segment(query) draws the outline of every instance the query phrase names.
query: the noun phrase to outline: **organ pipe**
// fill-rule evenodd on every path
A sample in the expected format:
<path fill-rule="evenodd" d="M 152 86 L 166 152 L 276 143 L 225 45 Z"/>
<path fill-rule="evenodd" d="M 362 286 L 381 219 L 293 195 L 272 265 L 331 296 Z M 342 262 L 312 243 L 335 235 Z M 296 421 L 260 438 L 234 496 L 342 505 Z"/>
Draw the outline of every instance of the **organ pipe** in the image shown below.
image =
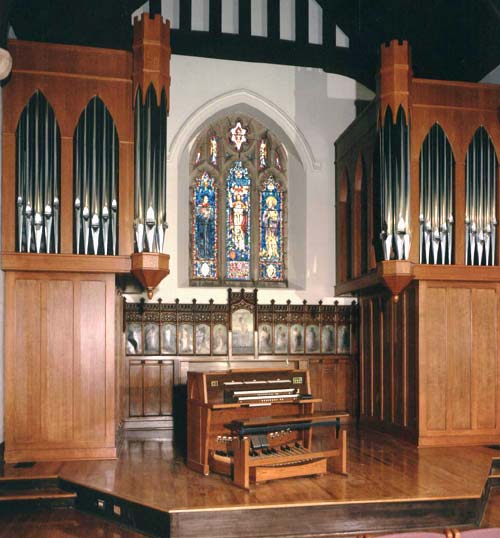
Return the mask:
<path fill-rule="evenodd" d="M 496 229 L 497 225 L 496 210 L 496 191 L 498 162 L 493 145 L 484 127 L 480 127 L 476 132 L 469 146 L 466 158 L 466 202 L 465 229 L 466 265 L 495 265 L 495 259 Z"/>
<path fill-rule="evenodd" d="M 159 106 L 154 88 L 150 84 L 144 103 L 141 88 L 137 91 L 135 105 L 135 184 L 134 209 L 135 252 L 163 252 L 165 232 L 167 227 L 166 216 L 166 152 L 167 110 L 166 93 L 162 92 Z"/>
<path fill-rule="evenodd" d="M 118 208 L 117 192 L 118 174 L 118 136 L 113 120 L 104 104 L 98 97 L 94 97 L 83 112 L 76 128 L 74 139 L 74 220 L 75 224 L 74 237 L 74 250 L 76 254 L 92 254 L 117 255 L 117 231 L 116 223 Z"/>
<path fill-rule="evenodd" d="M 42 93 L 38 89 L 31 98 L 22 113 L 16 131 L 16 197 L 17 213 L 16 232 L 17 236 L 16 247 L 18 252 L 59 253 L 59 234 L 60 224 L 59 203 L 60 169 L 59 165 L 60 155 L 60 131 L 53 110 Z"/>
<path fill-rule="evenodd" d="M 409 129 L 406 119 L 404 109 L 400 107 L 394 124 L 391 108 L 387 109 L 379 138 L 380 164 L 381 218 L 382 229 L 380 235 L 382 242 L 384 260 L 388 260 L 392 258 L 403 259 L 408 259 L 410 247 L 409 216 L 410 196 L 409 149 Z"/>
<path fill-rule="evenodd" d="M 440 125 L 435 124 L 425 139 L 420 154 L 420 213 L 419 217 L 420 227 L 420 263 L 429 264 L 452 264 L 453 250 L 453 226 L 454 222 L 453 209 L 454 157 L 447 137 Z"/>

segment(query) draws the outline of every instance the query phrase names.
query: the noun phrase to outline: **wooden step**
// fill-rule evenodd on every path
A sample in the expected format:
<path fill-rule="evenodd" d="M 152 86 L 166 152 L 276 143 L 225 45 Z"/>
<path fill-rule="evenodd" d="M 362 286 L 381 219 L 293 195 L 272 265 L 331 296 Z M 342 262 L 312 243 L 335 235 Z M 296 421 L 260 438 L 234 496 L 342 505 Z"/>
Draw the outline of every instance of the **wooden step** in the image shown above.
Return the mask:
<path fill-rule="evenodd" d="M 77 495 L 75 492 L 64 490 L 59 487 L 59 482 L 57 477 L 50 477 L 22 478 L 4 477 L 0 478 L 0 510 L 4 511 L 18 508 L 23 509 L 34 507 L 74 507 Z"/>
<path fill-rule="evenodd" d="M 5 490 L 0 489 L 0 503 L 8 501 L 46 500 L 53 499 L 55 500 L 62 499 L 76 499 L 76 493 L 64 491 L 59 488 L 53 487 L 54 488 L 36 489 L 10 490 L 3 491 Z"/>

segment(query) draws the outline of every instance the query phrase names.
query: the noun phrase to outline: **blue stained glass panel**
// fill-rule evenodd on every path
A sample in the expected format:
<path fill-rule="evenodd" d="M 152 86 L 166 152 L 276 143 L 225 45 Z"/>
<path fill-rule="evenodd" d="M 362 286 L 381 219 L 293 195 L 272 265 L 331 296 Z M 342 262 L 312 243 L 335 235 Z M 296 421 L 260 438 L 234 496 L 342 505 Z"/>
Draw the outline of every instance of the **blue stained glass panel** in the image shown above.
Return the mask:
<path fill-rule="evenodd" d="M 217 195 L 215 185 L 215 179 L 205 172 L 203 175 L 195 180 L 195 187 L 193 190 L 193 209 L 192 228 L 191 232 L 192 236 L 192 256 L 193 278 L 214 279 L 218 278 L 217 257 L 218 252 L 217 231 Z"/>
<path fill-rule="evenodd" d="M 247 168 L 243 167 L 241 161 L 235 161 L 234 165 L 229 171 L 226 181 L 226 275 L 228 279 L 241 280 L 250 280 L 250 254 L 251 250 L 250 219 L 250 196 L 251 180 Z"/>
<path fill-rule="evenodd" d="M 259 265 L 260 279 L 270 281 L 280 281 L 284 279 L 283 262 L 283 193 L 279 184 L 278 184 L 271 175 L 264 183 L 260 193 L 260 210 L 259 257 L 260 255 Z"/>

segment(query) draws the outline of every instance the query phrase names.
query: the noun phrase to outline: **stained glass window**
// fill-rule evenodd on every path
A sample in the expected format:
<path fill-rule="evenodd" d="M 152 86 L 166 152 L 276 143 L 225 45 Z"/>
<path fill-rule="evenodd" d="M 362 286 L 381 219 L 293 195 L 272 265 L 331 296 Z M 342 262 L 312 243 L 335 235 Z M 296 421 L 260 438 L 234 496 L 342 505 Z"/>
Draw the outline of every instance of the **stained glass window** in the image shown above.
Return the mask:
<path fill-rule="evenodd" d="M 260 195 L 260 232 L 259 236 L 260 240 L 259 250 L 260 264 L 260 279 L 272 281 L 281 281 L 283 277 L 283 198 L 280 185 L 276 183 L 272 175 L 264 182 Z"/>
<path fill-rule="evenodd" d="M 193 275 L 194 278 L 210 279 L 216 279 L 218 275 L 217 257 L 218 251 L 217 216 L 217 193 L 215 185 L 215 179 L 205 172 L 202 176 L 196 179 L 196 184 L 193 193 L 192 243 Z"/>
<path fill-rule="evenodd" d="M 247 168 L 243 167 L 241 161 L 236 161 L 234 166 L 230 169 L 226 182 L 227 195 L 226 202 L 226 274 L 229 279 L 246 280 L 250 279 L 250 254 L 251 242 L 250 225 L 251 219 L 250 208 L 250 194 L 251 182 Z"/>
<path fill-rule="evenodd" d="M 191 249 L 190 280 L 193 285 L 216 285 L 227 286 L 237 282 L 250 285 L 286 285 L 286 222 L 287 152 L 281 142 L 270 130 L 252 117 L 231 115 L 210 125 L 200 133 L 194 142 L 191 154 Z"/>

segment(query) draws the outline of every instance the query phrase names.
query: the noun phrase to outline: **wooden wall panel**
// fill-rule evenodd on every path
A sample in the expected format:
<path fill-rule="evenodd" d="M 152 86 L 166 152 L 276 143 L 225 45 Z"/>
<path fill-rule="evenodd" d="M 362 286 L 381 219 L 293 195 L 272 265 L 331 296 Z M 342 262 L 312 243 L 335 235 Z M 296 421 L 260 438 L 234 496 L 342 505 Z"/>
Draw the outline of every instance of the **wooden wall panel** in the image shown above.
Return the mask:
<path fill-rule="evenodd" d="M 418 288 L 410 285 L 401 295 L 398 302 L 394 302 L 391 296 L 385 293 L 360 298 L 360 332 L 361 336 L 360 369 L 361 419 L 386 430 L 399 432 L 407 438 L 414 439 L 417 426 L 416 387 L 416 355 L 418 347 L 416 339 L 417 330 L 416 315 L 417 304 L 416 299 Z"/>
<path fill-rule="evenodd" d="M 447 376 L 448 380 L 447 393 L 448 408 L 447 429 L 455 430 L 460 429 L 469 429 L 471 425 L 471 415 L 470 411 L 471 397 L 471 333 L 470 326 L 471 312 L 470 289 L 452 288 L 447 290 L 447 311 L 446 338 L 441 337 L 442 341 L 447 342 L 447 361 L 448 369 Z M 445 385 L 441 388 L 444 392 Z"/>
<path fill-rule="evenodd" d="M 423 340 L 424 346 L 425 375 L 423 379 L 424 383 L 423 390 L 425 402 L 425 414 L 424 418 L 426 429 L 430 431 L 442 431 L 446 430 L 447 378 L 446 329 L 447 325 L 446 288 L 432 288 L 425 291 L 425 311 L 422 311 L 421 317 L 422 325 L 420 338 Z"/>
<path fill-rule="evenodd" d="M 382 355 L 383 349 L 381 342 L 383 326 L 383 319 L 381 307 L 382 298 L 376 297 L 372 303 L 372 326 L 371 330 L 373 341 L 372 370 L 373 381 L 372 385 L 373 389 L 373 399 L 372 416 L 377 417 L 380 421 L 382 418 L 382 369 L 383 359 Z"/>
<path fill-rule="evenodd" d="M 405 407 L 404 426 L 410 431 L 416 432 L 418 427 L 418 387 L 419 379 L 418 356 L 419 345 L 418 332 L 418 321 L 419 317 L 418 302 L 418 287 L 412 286 L 404 292 L 405 309 L 404 313 L 407 339 L 404 348 L 407 359 L 404 370 L 405 380 Z"/>
<path fill-rule="evenodd" d="M 42 399 L 46 404 L 42 409 L 42 426 L 43 438 L 50 442 L 63 442 L 72 441 L 74 404 L 73 395 L 74 356 L 73 343 L 74 329 L 72 316 L 68 316 L 68 311 L 73 311 L 74 286 L 72 281 L 66 280 L 53 280 L 46 283 L 46 316 L 42 317 L 43 322 L 44 342 L 42 356 L 44 360 L 42 367 L 43 377 L 41 385 L 42 393 Z M 61 303 L 66 307 L 61 309 Z"/>
<path fill-rule="evenodd" d="M 389 297 L 383 299 L 383 336 L 383 349 L 381 370 L 382 370 L 381 384 L 382 402 L 381 414 L 384 421 L 390 423 L 393 417 L 393 386 L 394 382 L 393 367 L 393 345 L 394 341 L 393 328 L 393 300 Z"/>
<path fill-rule="evenodd" d="M 472 306 L 472 339 L 473 343 L 472 358 L 472 395 L 471 409 L 473 428 L 480 429 L 489 429 L 498 428 L 498 381 L 499 377 L 498 362 L 498 289 L 473 289 L 471 298 Z"/>
<path fill-rule="evenodd" d="M 372 303 L 370 299 L 363 299 L 360 306 L 361 316 L 361 326 L 360 330 L 361 334 L 362 344 L 360 351 L 360 360 L 361 384 L 360 389 L 361 399 L 360 414 L 369 416 L 373 415 L 373 377 L 372 372 L 373 368 L 372 315 Z"/>
<path fill-rule="evenodd" d="M 161 367 L 159 363 L 153 363 L 146 363 L 143 368 L 144 406 L 143 412 L 145 416 L 157 416 L 161 414 Z"/>
<path fill-rule="evenodd" d="M 105 283 L 98 281 L 83 281 L 77 289 L 78 302 L 75 312 L 75 332 L 79 332 L 79 350 L 75 367 L 74 390 L 76 402 L 87 402 L 86 405 L 77 405 L 75 411 L 75 438 L 79 440 L 96 441 L 101 441 L 105 439 L 106 429 L 106 347 L 106 319 L 104 314 L 106 310 L 106 288 Z"/>
<path fill-rule="evenodd" d="M 142 371 L 143 367 L 141 363 L 136 361 L 131 361 L 129 364 L 129 416 L 134 417 L 143 416 L 143 380 Z"/>
<path fill-rule="evenodd" d="M 399 300 L 394 306 L 393 310 L 394 320 L 394 330 L 392 336 L 394 348 L 393 351 L 393 366 L 391 378 L 393 387 L 391 403 L 391 420 L 398 426 L 403 427 L 406 420 L 404 420 L 407 408 L 404 390 L 406 375 L 406 365 L 407 357 L 405 352 L 406 328 L 404 321 L 404 313 L 407 301 L 407 294 L 403 293 Z"/>
<path fill-rule="evenodd" d="M 163 415 L 171 415 L 173 411 L 173 391 L 174 379 L 173 364 L 172 362 L 168 363 L 163 362 L 161 365 L 161 392 L 160 413 Z"/>
<path fill-rule="evenodd" d="M 8 433 L 13 434 L 15 442 L 23 443 L 28 442 L 38 442 L 41 438 L 41 419 L 39 411 L 41 404 L 41 334 L 42 286 L 37 280 L 27 279 L 16 283 L 8 278 L 6 284 L 9 291 L 14 284 L 15 309 L 14 344 L 13 350 L 9 341 L 8 346 L 13 352 L 18 360 L 11 366 L 12 382 L 7 388 L 7 400 L 12 400 L 13 422 L 12 427 L 7 429 Z M 7 438 L 7 449 L 9 440 Z"/>
<path fill-rule="evenodd" d="M 114 275 L 87 275 L 80 273 L 54 273 L 7 272 L 6 309 L 12 313 L 6 323 L 6 443 L 5 458 L 9 463 L 14 461 L 107 458 L 116 456 L 115 442 L 114 319 Z"/>

